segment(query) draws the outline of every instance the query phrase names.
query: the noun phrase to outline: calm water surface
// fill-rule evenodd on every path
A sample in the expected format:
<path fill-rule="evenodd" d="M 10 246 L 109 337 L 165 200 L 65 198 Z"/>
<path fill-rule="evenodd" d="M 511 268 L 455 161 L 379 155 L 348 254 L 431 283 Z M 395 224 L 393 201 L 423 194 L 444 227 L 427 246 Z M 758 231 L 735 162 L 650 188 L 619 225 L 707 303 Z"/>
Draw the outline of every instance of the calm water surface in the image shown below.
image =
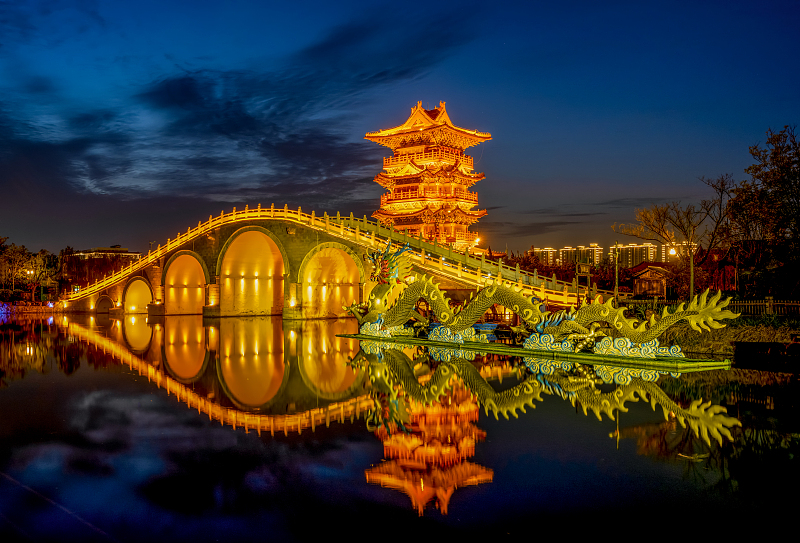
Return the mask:
<path fill-rule="evenodd" d="M 629 537 L 660 535 L 666 531 L 688 537 L 727 533 L 754 526 L 769 532 L 792 520 L 798 477 L 797 377 L 791 374 L 739 369 L 659 377 L 656 385 L 664 395 L 654 410 L 648 402 L 627 401 L 615 420 L 598 417 L 551 389 L 533 409 L 507 420 L 480 412 L 476 419 L 427 415 L 428 433 L 417 431 L 427 452 L 413 460 L 396 458 L 397 437 L 369 431 L 364 416 L 372 401 L 366 369 L 347 365 L 359 353 L 359 342 L 335 336 L 356 331 L 355 321 L 284 321 L 279 318 L 220 319 L 204 322 L 200 317 L 169 317 L 157 323 L 130 316 L 122 320 L 56 316 L 52 318 L 5 320 L 0 325 L 0 541 L 253 541 L 351 537 L 462 537 L 477 534 L 547 537 L 634 530 Z M 733 440 L 703 439 L 671 417 L 665 421 L 661 406 L 672 402 L 684 408 L 700 398 L 725 407 L 742 425 L 731 427 Z M 477 357 L 473 362 L 496 390 L 509 389 L 531 372 L 519 360 Z M 447 461 L 450 440 L 467 437 L 458 453 Z M 586 369 L 594 377 L 599 394 L 617 390 Z M 551 384 L 545 369 L 539 381 Z"/>

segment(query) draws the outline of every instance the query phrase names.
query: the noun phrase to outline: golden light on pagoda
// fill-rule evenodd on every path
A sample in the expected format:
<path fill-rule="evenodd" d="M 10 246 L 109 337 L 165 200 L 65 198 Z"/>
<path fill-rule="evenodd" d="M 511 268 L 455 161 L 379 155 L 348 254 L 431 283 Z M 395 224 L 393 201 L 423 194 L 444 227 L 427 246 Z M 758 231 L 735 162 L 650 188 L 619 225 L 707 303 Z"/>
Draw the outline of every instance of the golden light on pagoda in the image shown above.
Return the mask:
<path fill-rule="evenodd" d="M 409 405 L 412 433 L 405 433 L 396 428 L 391 435 L 382 426 L 374 433 L 383 441 L 385 461 L 365 471 L 367 482 L 402 491 L 410 497 L 414 508 L 422 515 L 425 507 L 431 500 L 436 500 L 436 505 L 443 514 L 447 514 L 450 499 L 456 488 L 492 482 L 493 478 L 492 470 L 465 460 L 475 455 L 475 442 L 485 440 L 486 433 L 473 424 L 479 417 L 478 405 L 472 393 L 460 383 L 454 383 L 453 388 L 439 401 L 427 406 L 412 400 Z"/>
<path fill-rule="evenodd" d="M 472 210 L 478 203 L 477 194 L 467 189 L 484 178 L 483 174 L 473 172 L 473 158 L 463 153 L 465 149 L 491 139 L 490 134 L 454 126 L 442 101 L 436 109 L 426 110 L 419 101 L 407 121 L 400 126 L 367 134 L 364 138 L 392 149 L 394 155 L 383 160 L 384 170 L 373 179 L 390 192 L 381 196 L 381 207 L 372 215 L 379 221 L 401 231 L 459 249 L 464 249 L 477 243 L 477 234 L 469 231 L 469 226 L 485 215 L 487 210 Z"/>

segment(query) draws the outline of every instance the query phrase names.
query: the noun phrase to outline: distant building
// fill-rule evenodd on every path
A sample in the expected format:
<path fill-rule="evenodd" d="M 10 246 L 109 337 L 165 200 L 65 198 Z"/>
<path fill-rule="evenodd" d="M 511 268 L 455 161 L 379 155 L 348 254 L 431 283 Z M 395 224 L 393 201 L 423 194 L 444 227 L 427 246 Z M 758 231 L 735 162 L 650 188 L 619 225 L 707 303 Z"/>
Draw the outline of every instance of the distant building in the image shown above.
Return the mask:
<path fill-rule="evenodd" d="M 111 257 L 124 261 L 126 265 L 141 258 L 141 252 L 130 252 L 127 248 L 123 248 L 119 245 L 114 245 L 109 247 L 101 247 L 89 249 L 72 253 L 71 258 L 78 258 L 83 260 L 96 259 L 107 259 Z"/>
<path fill-rule="evenodd" d="M 598 265 L 603 261 L 603 247 L 601 247 L 596 243 L 590 243 L 589 247 L 581 245 L 576 248 L 576 262 L 587 263 Z"/>
<path fill-rule="evenodd" d="M 558 256 L 557 263 L 562 265 L 565 264 L 574 263 L 576 258 L 576 249 L 570 246 L 566 246 L 558 250 Z"/>
<path fill-rule="evenodd" d="M 666 279 L 669 273 L 664 267 L 659 266 L 653 262 L 643 262 L 636 266 L 631 270 L 634 283 L 633 296 L 659 297 L 666 298 Z"/>
<path fill-rule="evenodd" d="M 116 244 L 109 247 L 100 247 L 74 252 L 65 256 L 59 276 L 59 281 L 61 290 L 66 288 L 72 291 L 86 286 L 118 271 L 141 258 L 141 253 L 131 251 Z"/>
<path fill-rule="evenodd" d="M 658 250 L 657 246 L 651 243 L 645 243 L 639 244 L 631 243 L 627 245 L 616 244 L 611 247 L 608 255 L 611 262 L 614 263 L 618 255 L 620 268 L 632 268 L 644 262 L 655 262 Z"/>
<path fill-rule="evenodd" d="M 532 248 L 532 253 L 538 258 L 540 263 L 544 265 L 553 266 L 557 264 L 559 251 L 551 247 L 546 247 L 544 248 Z"/>
<path fill-rule="evenodd" d="M 603 256 L 603 248 L 596 243 L 592 243 L 588 246 L 580 245 L 576 247 L 567 246 L 557 250 L 551 247 L 539 248 L 532 247 L 528 252 L 535 255 L 543 265 L 548 265 L 553 266 L 580 262 L 594 265 L 598 265 L 602 262 Z"/>

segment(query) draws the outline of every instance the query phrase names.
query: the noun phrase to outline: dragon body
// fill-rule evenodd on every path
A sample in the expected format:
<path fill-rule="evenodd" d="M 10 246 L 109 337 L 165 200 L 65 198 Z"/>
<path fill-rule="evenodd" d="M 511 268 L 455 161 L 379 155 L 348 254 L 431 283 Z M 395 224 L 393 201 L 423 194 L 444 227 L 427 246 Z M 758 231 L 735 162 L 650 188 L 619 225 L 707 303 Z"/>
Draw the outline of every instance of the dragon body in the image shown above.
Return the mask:
<path fill-rule="evenodd" d="M 625 316 L 626 307 L 614 308 L 612 298 L 604 303 L 597 302 L 585 305 L 575 312 L 574 322 L 579 326 L 587 327 L 596 322 L 606 322 L 623 336 L 636 343 L 642 344 L 647 343 L 657 338 L 670 327 L 685 319 L 694 330 L 698 331 L 722 328 L 726 325 L 716 321 L 720 319 L 726 319 L 735 318 L 740 316 L 724 308 L 729 304 L 729 299 L 720 302 L 721 292 L 708 299 L 709 290 L 705 290 L 699 297 L 695 296 L 689 304 L 681 303 L 672 314 L 665 306 L 660 319 L 656 320 L 655 315 L 651 316 L 650 320 L 640 323 L 636 320 Z"/>
<path fill-rule="evenodd" d="M 535 326 L 541 318 L 541 313 L 532 300 L 523 296 L 511 288 L 501 285 L 493 285 L 480 290 L 463 306 L 451 307 L 448 300 L 431 278 L 424 276 L 415 276 L 416 280 L 407 286 L 398 300 L 384 313 L 383 322 L 387 328 L 404 324 L 411 316 L 417 301 L 421 299 L 425 300 L 442 325 L 455 333 L 460 332 L 473 326 L 493 304 L 498 304 L 510 308 L 522 318 L 528 325 Z"/>

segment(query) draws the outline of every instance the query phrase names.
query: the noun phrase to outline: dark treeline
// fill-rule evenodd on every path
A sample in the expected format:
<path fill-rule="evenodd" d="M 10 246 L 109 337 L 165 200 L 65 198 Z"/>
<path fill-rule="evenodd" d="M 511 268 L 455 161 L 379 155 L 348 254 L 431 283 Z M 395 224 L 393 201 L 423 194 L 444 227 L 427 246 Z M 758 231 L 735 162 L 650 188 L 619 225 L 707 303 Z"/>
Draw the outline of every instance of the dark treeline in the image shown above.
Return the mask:
<path fill-rule="evenodd" d="M 8 243 L 9 238 L 0 236 L 0 302 L 15 302 L 21 300 L 38 302 L 58 299 L 59 294 L 76 284 L 82 288 L 121 269 L 130 262 L 118 254 L 109 254 L 100 258 L 83 259 L 76 256 L 73 248 L 67 247 L 56 254 L 43 250 L 32 252 L 23 245 Z"/>

